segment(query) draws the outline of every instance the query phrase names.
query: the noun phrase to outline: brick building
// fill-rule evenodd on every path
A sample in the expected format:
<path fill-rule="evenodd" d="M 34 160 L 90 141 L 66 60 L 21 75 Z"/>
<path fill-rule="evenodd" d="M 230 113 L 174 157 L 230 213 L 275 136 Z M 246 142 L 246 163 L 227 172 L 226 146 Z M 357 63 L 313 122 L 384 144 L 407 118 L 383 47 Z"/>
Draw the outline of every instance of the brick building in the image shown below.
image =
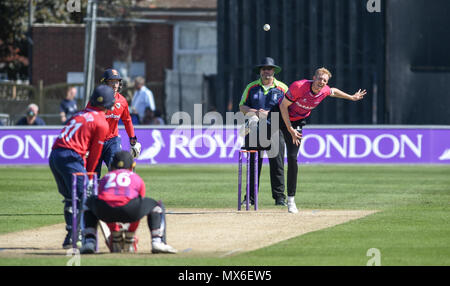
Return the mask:
<path fill-rule="evenodd" d="M 110 67 L 117 68 L 123 76 L 132 79 L 139 75 L 144 76 L 148 86 L 154 93 L 157 108 L 165 112 L 166 98 L 166 75 L 168 71 L 175 70 L 190 73 L 215 73 L 216 67 L 216 43 L 211 44 L 207 49 L 192 38 L 201 38 L 202 32 L 202 27 L 206 27 L 216 35 L 216 0 L 172 0 L 168 1 L 144 0 L 137 3 L 133 14 L 135 18 L 164 20 L 164 23 L 142 23 L 134 24 L 132 29 L 126 24 L 97 23 L 95 59 L 95 82 L 98 83 L 104 69 Z M 83 83 L 85 29 L 84 24 L 67 25 L 63 24 L 34 24 L 32 31 L 33 44 L 32 79 L 32 85 L 37 86 L 41 80 L 45 86 L 58 83 Z M 205 62 L 201 65 L 195 64 L 204 55 Z M 46 112 L 56 112 L 48 108 Z"/>

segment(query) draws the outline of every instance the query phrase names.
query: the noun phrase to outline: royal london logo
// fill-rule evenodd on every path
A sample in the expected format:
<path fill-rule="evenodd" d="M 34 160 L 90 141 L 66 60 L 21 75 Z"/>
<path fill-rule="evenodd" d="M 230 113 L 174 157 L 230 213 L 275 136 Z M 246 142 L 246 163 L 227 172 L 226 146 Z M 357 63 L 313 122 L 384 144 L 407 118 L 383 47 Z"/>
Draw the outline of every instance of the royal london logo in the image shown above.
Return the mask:
<path fill-rule="evenodd" d="M 445 160 L 450 160 L 450 149 L 446 149 L 441 155 L 439 158 L 440 161 Z"/>
<path fill-rule="evenodd" d="M 154 159 L 160 152 L 165 145 L 161 131 L 155 128 L 152 132 L 152 137 L 154 141 L 152 145 L 148 148 L 144 150 L 143 150 L 138 159 L 139 160 L 150 160 L 151 165 L 152 164 L 157 164 L 157 161 Z"/>

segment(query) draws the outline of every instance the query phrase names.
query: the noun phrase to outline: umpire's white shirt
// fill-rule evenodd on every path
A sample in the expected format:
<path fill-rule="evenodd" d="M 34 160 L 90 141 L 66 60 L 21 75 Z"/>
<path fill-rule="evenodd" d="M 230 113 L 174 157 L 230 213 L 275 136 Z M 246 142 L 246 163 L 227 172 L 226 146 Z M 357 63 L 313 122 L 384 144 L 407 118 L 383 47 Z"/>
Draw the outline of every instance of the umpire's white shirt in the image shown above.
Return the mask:
<path fill-rule="evenodd" d="M 140 90 L 136 91 L 133 96 L 131 105 L 138 113 L 140 121 L 142 121 L 145 115 L 145 110 L 148 106 L 153 112 L 155 109 L 155 105 L 153 93 L 146 87 L 144 85 Z"/>

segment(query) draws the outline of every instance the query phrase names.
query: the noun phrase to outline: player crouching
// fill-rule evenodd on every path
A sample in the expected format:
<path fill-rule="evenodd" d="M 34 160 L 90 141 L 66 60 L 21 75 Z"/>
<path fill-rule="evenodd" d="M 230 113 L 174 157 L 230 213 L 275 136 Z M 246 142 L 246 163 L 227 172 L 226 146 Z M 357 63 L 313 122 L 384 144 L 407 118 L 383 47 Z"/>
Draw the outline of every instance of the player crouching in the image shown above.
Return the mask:
<path fill-rule="evenodd" d="M 114 156 L 111 165 L 111 170 L 100 180 L 98 188 L 98 196 L 93 196 L 88 199 L 86 203 L 87 209 L 84 214 L 84 223 L 85 227 L 83 232 L 84 242 L 80 252 L 82 254 L 90 254 L 95 253 L 97 241 L 96 232 L 99 219 L 107 223 L 111 231 L 111 235 L 108 246 L 112 252 L 136 252 L 137 243 L 135 232 L 139 224 L 140 219 L 146 216 L 152 239 L 152 253 L 175 253 L 178 251 L 166 243 L 166 229 L 165 210 L 162 202 L 158 202 L 153 199 L 145 197 L 145 186 L 144 182 L 140 176 L 132 171 L 135 165 L 135 163 L 130 153 L 125 151 L 118 151 Z M 128 230 L 125 231 L 125 237 L 123 237 L 118 223 L 129 223 Z"/>

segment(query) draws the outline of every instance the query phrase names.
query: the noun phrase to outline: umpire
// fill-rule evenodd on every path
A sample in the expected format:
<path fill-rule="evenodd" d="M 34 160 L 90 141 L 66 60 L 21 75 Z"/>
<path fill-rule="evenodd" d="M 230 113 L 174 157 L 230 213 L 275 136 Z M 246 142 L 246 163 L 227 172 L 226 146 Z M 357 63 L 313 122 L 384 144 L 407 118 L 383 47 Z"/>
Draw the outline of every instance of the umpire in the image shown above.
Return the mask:
<path fill-rule="evenodd" d="M 264 57 L 260 63 L 254 67 L 253 71 L 259 75 L 259 79 L 248 84 L 244 91 L 239 105 L 240 111 L 249 117 L 253 114 L 251 121 L 258 121 L 258 128 L 262 124 L 268 124 L 267 130 L 270 130 L 270 119 L 267 120 L 269 113 L 274 107 L 278 106 L 278 102 L 283 98 L 288 89 L 287 85 L 275 78 L 275 74 L 278 74 L 282 68 L 275 64 L 274 58 Z M 278 131 L 279 141 L 279 151 L 275 157 L 269 158 L 270 170 L 270 176 L 272 195 L 276 205 L 286 206 L 284 191 L 284 141 L 282 133 Z M 244 149 L 249 150 L 257 150 L 258 160 L 258 187 L 262 166 L 262 157 L 263 151 L 268 149 L 260 146 L 259 141 L 256 146 L 250 146 L 249 134 L 246 135 Z M 254 162 L 256 153 L 251 153 L 250 158 L 250 189 L 254 190 Z M 254 204 L 253 192 L 250 192 L 250 204 Z"/>

